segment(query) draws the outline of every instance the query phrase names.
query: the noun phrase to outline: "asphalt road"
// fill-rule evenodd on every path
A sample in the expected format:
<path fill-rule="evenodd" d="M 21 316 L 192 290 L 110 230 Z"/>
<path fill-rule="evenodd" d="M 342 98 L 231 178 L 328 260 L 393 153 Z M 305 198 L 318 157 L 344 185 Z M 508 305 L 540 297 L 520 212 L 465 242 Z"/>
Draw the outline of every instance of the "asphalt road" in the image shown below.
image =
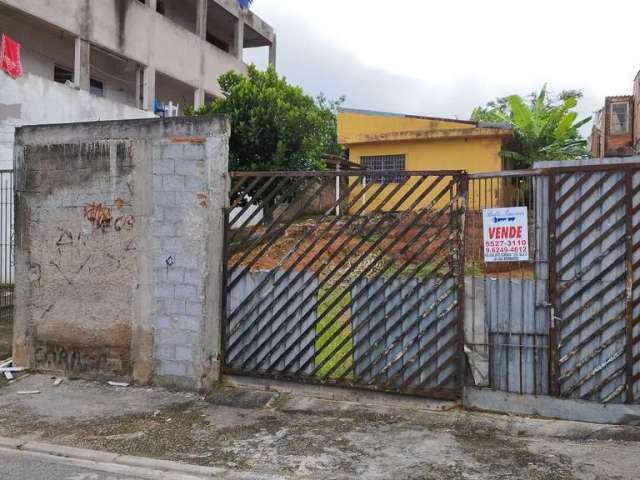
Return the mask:
<path fill-rule="evenodd" d="M 171 479 L 190 480 L 197 478 L 189 475 L 169 474 L 165 472 L 108 463 L 102 463 L 58 457 L 49 455 L 0 448 L 0 480 L 128 480 Z"/>

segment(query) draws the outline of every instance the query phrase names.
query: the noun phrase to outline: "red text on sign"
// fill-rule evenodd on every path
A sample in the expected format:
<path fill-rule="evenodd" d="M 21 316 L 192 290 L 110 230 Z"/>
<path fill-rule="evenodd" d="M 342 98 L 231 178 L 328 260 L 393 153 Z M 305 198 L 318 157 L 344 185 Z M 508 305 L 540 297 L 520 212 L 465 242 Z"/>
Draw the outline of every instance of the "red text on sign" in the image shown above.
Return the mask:
<path fill-rule="evenodd" d="M 489 227 L 489 239 L 507 239 L 522 238 L 523 230 L 522 226 L 517 227 L 514 226 L 510 227 Z"/>

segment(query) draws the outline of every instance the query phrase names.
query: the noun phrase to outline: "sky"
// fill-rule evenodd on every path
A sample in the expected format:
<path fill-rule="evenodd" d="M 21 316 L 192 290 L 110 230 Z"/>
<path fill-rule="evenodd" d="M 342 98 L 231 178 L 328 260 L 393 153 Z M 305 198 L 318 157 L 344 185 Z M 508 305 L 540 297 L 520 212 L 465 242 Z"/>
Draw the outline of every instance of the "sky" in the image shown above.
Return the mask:
<path fill-rule="evenodd" d="M 634 77 L 640 68 L 640 3 L 636 0 L 483 0 L 403 0 L 254 0 L 252 10 L 275 28 L 278 37 L 277 68 L 290 82 L 302 86 L 308 94 L 325 93 L 330 99 L 346 95 L 344 107 L 463 119 L 468 119 L 473 109 L 497 97 L 516 93 L 526 95 L 547 83 L 550 90 L 581 89 L 585 95 L 577 110 L 585 117 L 603 105 L 605 96 L 631 94 Z M 266 64 L 267 53 L 263 48 L 253 52 L 247 49 L 244 60 L 262 66 Z"/>

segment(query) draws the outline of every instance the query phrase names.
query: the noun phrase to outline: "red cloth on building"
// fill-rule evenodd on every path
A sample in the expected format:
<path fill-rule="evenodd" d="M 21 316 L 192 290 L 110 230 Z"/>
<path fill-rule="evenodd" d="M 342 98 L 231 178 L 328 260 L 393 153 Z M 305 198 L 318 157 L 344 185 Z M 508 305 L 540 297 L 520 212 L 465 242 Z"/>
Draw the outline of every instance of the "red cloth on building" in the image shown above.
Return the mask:
<path fill-rule="evenodd" d="M 15 79 L 22 75 L 23 71 L 21 62 L 20 51 L 20 44 L 3 33 L 0 48 L 0 68 L 3 70 L 14 79 Z"/>

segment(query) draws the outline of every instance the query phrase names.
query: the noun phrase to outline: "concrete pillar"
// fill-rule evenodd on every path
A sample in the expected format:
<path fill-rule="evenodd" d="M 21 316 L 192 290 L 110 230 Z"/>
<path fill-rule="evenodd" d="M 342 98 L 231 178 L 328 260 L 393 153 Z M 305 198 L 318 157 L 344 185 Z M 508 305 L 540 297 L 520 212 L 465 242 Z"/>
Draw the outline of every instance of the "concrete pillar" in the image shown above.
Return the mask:
<path fill-rule="evenodd" d="M 204 106 L 205 104 L 205 92 L 203 88 L 199 88 L 195 90 L 194 99 L 194 107 L 196 110 Z"/>
<path fill-rule="evenodd" d="M 143 97 L 142 105 L 144 110 L 153 111 L 154 107 L 154 102 L 156 97 L 155 93 L 156 87 L 156 71 L 154 67 L 145 67 L 143 72 L 142 99 Z"/>
<path fill-rule="evenodd" d="M 143 110 L 143 95 L 144 73 L 144 67 L 138 66 L 136 70 L 136 88 L 135 93 L 136 107 Z"/>
<path fill-rule="evenodd" d="M 274 68 L 276 67 L 277 53 L 277 38 L 275 34 L 273 40 L 269 48 L 269 64 L 274 66 Z"/>
<path fill-rule="evenodd" d="M 90 43 L 80 38 L 75 38 L 75 45 L 74 68 L 74 83 L 76 87 L 82 90 L 89 91 L 90 89 Z"/>
<path fill-rule="evenodd" d="M 196 117 L 21 128 L 16 132 L 16 277 L 14 360 L 19 366 L 57 371 L 65 374 L 113 378 L 128 377 L 137 384 L 153 383 L 195 390 L 209 389 L 220 377 L 224 258 L 223 254 L 225 209 L 229 204 L 228 154 L 230 127 L 228 119 L 221 117 Z M 79 239 L 60 253 L 54 242 L 35 242 L 30 239 L 51 239 L 59 227 Z M 110 224 L 98 223 L 83 214 L 90 202 L 114 217 Z M 111 266 L 99 276 L 86 266 L 86 250 L 94 253 L 97 264 Z M 78 183 L 75 169 L 87 168 L 91 181 Z M 46 267 L 52 254 L 61 265 L 60 270 Z M 47 198 L 40 195 L 40 184 L 47 190 Z M 44 316 L 40 301 L 45 301 L 48 309 Z M 56 167 L 56 176 L 42 166 Z M 122 200 L 120 207 L 112 206 L 118 198 Z"/>
<path fill-rule="evenodd" d="M 155 12 L 157 9 L 157 0 L 146 0 L 146 3 L 149 8 L 153 11 Z"/>
<path fill-rule="evenodd" d="M 244 13 L 239 11 L 239 15 L 235 30 L 234 37 L 234 42 L 232 54 L 236 55 L 236 58 L 242 61 L 243 57 L 244 41 Z"/>
<path fill-rule="evenodd" d="M 206 39 L 207 29 L 207 22 L 208 0 L 197 0 L 196 30 L 196 34 L 202 39 Z"/>

